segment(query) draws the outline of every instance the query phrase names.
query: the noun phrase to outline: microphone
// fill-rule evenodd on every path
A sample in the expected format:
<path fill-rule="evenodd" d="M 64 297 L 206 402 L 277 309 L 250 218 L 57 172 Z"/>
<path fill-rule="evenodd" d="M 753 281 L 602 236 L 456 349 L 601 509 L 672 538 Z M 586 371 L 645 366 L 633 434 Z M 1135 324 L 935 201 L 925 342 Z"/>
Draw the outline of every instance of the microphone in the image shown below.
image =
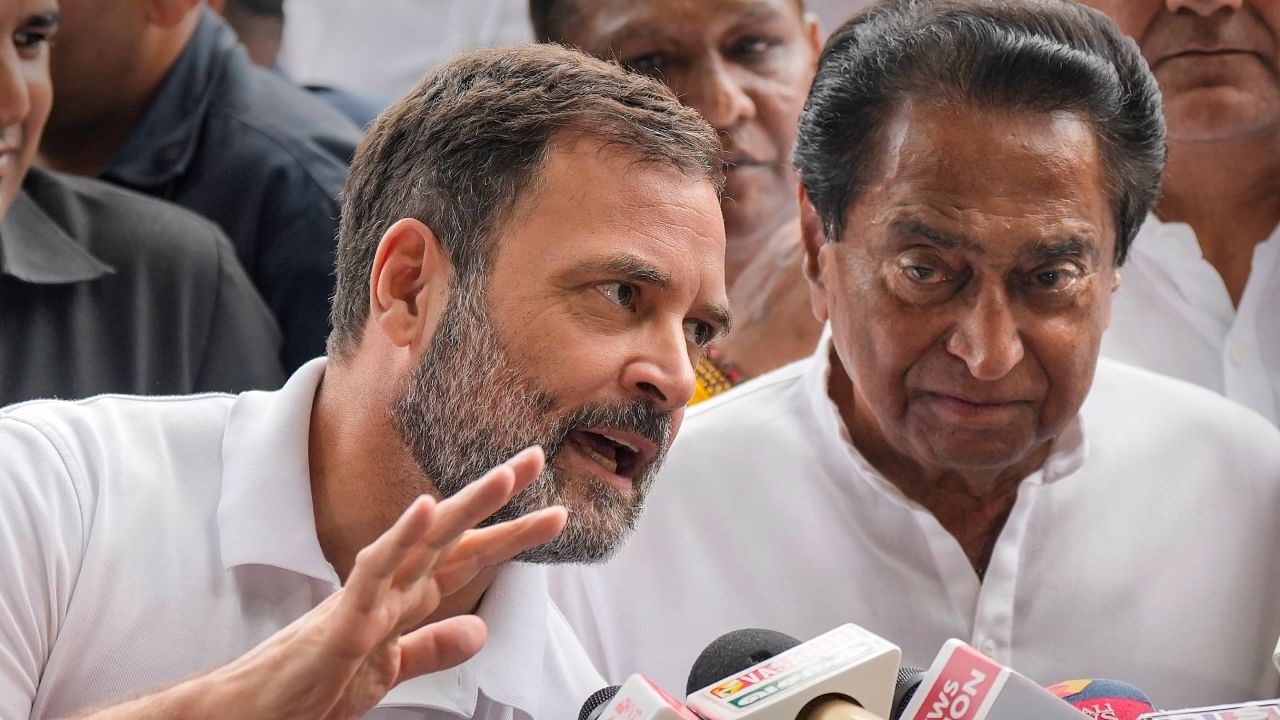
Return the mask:
<path fill-rule="evenodd" d="M 596 692 L 584 704 L 579 720 L 700 720 L 677 700 L 643 675 L 633 674 L 618 688 L 606 688 Z M 587 709 L 592 700 L 611 690 L 615 691 L 600 706 Z"/>
<path fill-rule="evenodd" d="M 924 669 L 905 667 L 899 670 L 896 682 L 890 720 L 898 720 L 903 717 L 906 708 L 918 690 L 926 674 Z"/>
<path fill-rule="evenodd" d="M 953 639 L 945 643 L 929 669 L 920 679 L 918 687 L 901 713 L 890 720 L 1082 720 L 1087 716 L 1027 678 L 996 662 L 959 640 Z"/>
<path fill-rule="evenodd" d="M 1172 711 L 1156 712 L 1142 715 L 1138 720 L 1280 720 L 1280 699 L 1239 704 L 1187 709 Z"/>
<path fill-rule="evenodd" d="M 1136 720 L 1144 714 L 1154 712 L 1155 708 L 1145 693 L 1130 684 L 1114 680 L 1097 679 L 1093 680 L 1076 680 L 1061 682 L 1047 688 L 1048 692 L 1053 694 L 1094 720 Z"/>
<path fill-rule="evenodd" d="M 737 631 L 718 638 L 702 653 L 690 674 L 691 687 L 725 671 L 729 672 L 689 694 L 686 703 L 703 720 L 882 720 L 888 716 L 901 653 L 897 646 L 853 624 L 845 624 L 802 644 L 787 636 L 756 630 Z"/>
<path fill-rule="evenodd" d="M 753 628 L 729 632 L 715 639 L 700 654 L 694 662 L 686 683 L 686 695 L 691 695 L 702 689 L 774 657 L 799 645 L 799 640 L 787 634 L 771 630 Z"/>
<path fill-rule="evenodd" d="M 578 715 L 578 720 L 598 720 L 606 706 L 616 695 L 620 689 L 620 686 L 608 686 L 597 691 L 590 695 L 583 704 Z"/>

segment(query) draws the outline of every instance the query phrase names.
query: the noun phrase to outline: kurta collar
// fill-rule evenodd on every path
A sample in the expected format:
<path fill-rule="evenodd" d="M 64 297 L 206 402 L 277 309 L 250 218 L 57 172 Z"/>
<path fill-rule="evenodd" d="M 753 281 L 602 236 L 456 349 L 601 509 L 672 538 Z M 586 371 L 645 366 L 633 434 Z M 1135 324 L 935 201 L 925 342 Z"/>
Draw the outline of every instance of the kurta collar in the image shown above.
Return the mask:
<path fill-rule="evenodd" d="M 223 566 L 228 569 L 243 565 L 262 565 L 284 569 L 330 583 L 336 589 L 341 582 L 320 547 L 315 524 L 309 469 L 309 425 L 313 402 L 326 366 L 325 358 L 318 358 L 301 366 L 278 392 L 246 392 L 235 399 L 224 431 L 222 489 L 217 516 Z"/>
<path fill-rule="evenodd" d="M 491 701 L 520 711 L 529 718 L 537 717 L 543 689 L 540 685 L 548 637 L 548 594 L 544 570 L 540 566 L 509 562 L 500 571 L 486 593 L 477 613 L 488 626 L 487 642 L 480 653 L 470 660 L 454 668 L 408 680 L 395 688 L 379 703 L 379 707 L 422 708 L 446 712 L 462 718 L 473 718 L 476 714 L 481 693 Z"/>
<path fill-rule="evenodd" d="M 24 189 L 19 192 L 0 225 L 0 272 L 27 283 L 55 285 L 87 282 L 116 272 L 114 268 L 96 257 L 78 243 L 40 207 Z"/>

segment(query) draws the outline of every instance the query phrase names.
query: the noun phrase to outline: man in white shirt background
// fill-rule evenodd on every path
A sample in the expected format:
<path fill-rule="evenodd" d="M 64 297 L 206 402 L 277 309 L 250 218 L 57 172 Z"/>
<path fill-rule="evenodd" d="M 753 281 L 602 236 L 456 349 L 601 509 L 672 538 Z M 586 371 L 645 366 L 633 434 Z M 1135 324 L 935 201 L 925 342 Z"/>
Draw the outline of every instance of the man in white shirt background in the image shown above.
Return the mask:
<path fill-rule="evenodd" d="M 1066 1 L 882 3 L 831 36 L 801 120 L 797 149 L 806 253 L 815 314 L 830 325 L 816 355 L 693 408 L 632 541 L 604 567 L 557 569 L 552 592 L 605 676 L 615 682 L 636 671 L 678 690 L 695 657 L 716 635 L 742 627 L 767 627 L 807 639 L 847 621 L 857 623 L 902 646 L 906 665 L 927 666 L 944 641 L 955 636 L 1044 684 L 1076 677 L 1115 677 L 1141 686 L 1160 706 L 1191 706 L 1278 695 L 1280 683 L 1268 659 L 1280 624 L 1277 508 L 1280 504 L 1280 432 L 1256 415 L 1208 390 L 1098 357 L 1119 265 L 1156 198 L 1166 149 L 1158 88 L 1140 54 L 1103 14 Z"/>
<path fill-rule="evenodd" d="M 156 398 L 102 396 L 75 403 L 35 400 L 0 413 L 0 717 L 62 717 L 81 710 L 102 718 L 296 717 L 402 719 L 562 720 L 603 683 L 548 597 L 540 563 L 600 560 L 626 536 L 694 388 L 693 368 L 703 347 L 728 328 L 718 192 L 723 163 L 714 130 L 658 83 L 561 47 L 533 46 L 463 55 L 436 72 L 381 117 L 358 152 L 345 193 L 329 354 L 303 365 L 279 392 Z"/>
<path fill-rule="evenodd" d="M 1162 89 L 1169 136 L 1169 159 L 1157 208 L 1136 239 L 1114 302 L 1112 326 L 1104 338 L 1103 354 L 1210 388 L 1254 410 L 1280 426 L 1280 36 L 1280 4 L 1272 0 L 1082 0 L 1103 11 L 1137 41 Z"/>

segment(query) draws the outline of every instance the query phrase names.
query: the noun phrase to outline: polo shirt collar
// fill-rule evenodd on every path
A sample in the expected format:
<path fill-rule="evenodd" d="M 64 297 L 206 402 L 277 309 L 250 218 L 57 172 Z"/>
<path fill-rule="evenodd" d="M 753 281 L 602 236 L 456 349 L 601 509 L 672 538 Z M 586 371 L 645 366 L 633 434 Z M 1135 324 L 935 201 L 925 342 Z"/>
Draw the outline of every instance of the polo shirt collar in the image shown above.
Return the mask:
<path fill-rule="evenodd" d="M 317 358 L 301 366 L 278 392 L 245 392 L 235 399 L 224 430 L 222 488 L 217 515 L 220 548 L 224 569 L 245 565 L 262 565 L 280 568 L 327 582 L 336 589 L 341 584 L 335 570 L 322 553 L 315 525 L 309 470 L 309 426 L 313 402 L 326 366 L 326 358 Z"/>
<path fill-rule="evenodd" d="M 486 592 L 477 612 L 488 627 L 487 642 L 478 655 L 457 667 L 411 679 L 396 687 L 379 703 L 379 707 L 427 709 L 445 712 L 463 718 L 473 718 L 476 714 L 481 693 L 492 702 L 516 709 L 530 718 L 537 717 L 542 691 L 543 667 L 548 639 L 548 594 L 544 568 L 540 566 L 512 562 L 503 566 Z"/>
<path fill-rule="evenodd" d="M 19 192 L 0 224 L 0 272 L 27 283 L 54 285 L 87 282 L 116 272 L 114 268 L 100 260 L 79 244 L 39 206 L 27 191 Z"/>
<path fill-rule="evenodd" d="M 163 80 L 134 129 L 102 172 L 101 177 L 133 187 L 154 187 L 170 181 L 187 172 L 196 152 L 201 129 L 222 78 L 229 70 L 231 57 L 238 49 L 234 33 L 210 9 L 204 8 L 197 26 L 187 44 Z"/>
<path fill-rule="evenodd" d="M 829 322 L 824 328 L 816 350 L 810 361 L 803 380 L 805 393 L 810 398 L 813 415 L 817 423 L 820 437 L 839 441 L 845 448 L 859 472 L 883 491 L 905 498 L 893 483 L 883 476 L 861 453 L 853 443 L 844 420 L 829 391 L 830 375 L 835 354 Z M 1074 474 L 1083 466 L 1088 454 L 1088 446 L 1082 416 L 1079 411 L 1053 442 L 1050 454 L 1040 469 L 1027 477 L 1024 482 L 1035 484 L 1048 484 Z"/>

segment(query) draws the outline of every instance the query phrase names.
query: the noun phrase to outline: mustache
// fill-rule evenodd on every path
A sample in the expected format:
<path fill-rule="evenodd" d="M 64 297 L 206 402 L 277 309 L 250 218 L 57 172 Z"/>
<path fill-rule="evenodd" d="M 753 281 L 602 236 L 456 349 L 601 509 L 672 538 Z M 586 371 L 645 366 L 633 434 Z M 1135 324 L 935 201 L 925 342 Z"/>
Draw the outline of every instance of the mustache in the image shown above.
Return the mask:
<path fill-rule="evenodd" d="M 669 446 L 672 422 L 671 413 L 657 411 L 651 402 L 637 398 L 628 402 L 612 404 L 596 403 L 581 406 L 557 420 L 551 435 L 554 439 L 554 445 L 557 450 L 562 446 L 571 432 L 588 428 L 610 429 L 638 434 L 653 442 L 660 452 Z"/>

